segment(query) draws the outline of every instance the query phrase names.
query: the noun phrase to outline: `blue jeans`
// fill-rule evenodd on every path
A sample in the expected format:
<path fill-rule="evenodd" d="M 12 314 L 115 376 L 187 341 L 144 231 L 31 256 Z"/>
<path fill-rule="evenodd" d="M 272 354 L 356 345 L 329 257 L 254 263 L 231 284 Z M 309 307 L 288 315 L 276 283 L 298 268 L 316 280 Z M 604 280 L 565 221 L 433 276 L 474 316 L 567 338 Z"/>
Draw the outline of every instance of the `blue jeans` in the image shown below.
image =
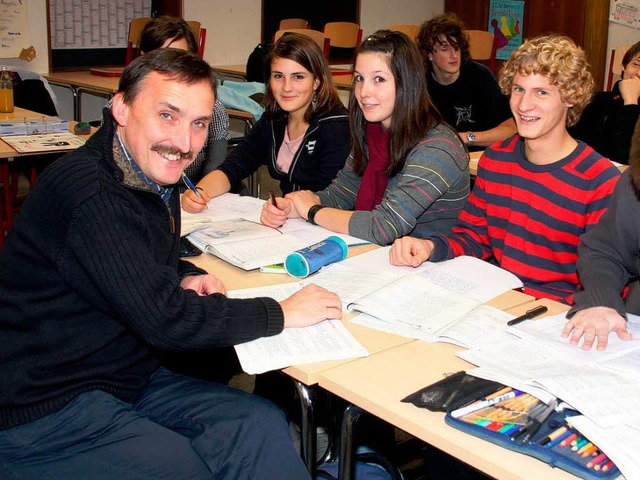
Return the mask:
<path fill-rule="evenodd" d="M 109 394 L 96 390 L 80 395 L 59 411 L 24 425 L 0 431 L 0 478 L 4 480 L 43 479 L 113 479 L 118 480 L 141 479 L 278 479 L 310 479 L 309 473 L 294 448 L 283 413 L 270 402 L 224 385 L 192 379 L 160 369 L 151 379 L 141 398 L 134 404 L 125 403 Z"/>

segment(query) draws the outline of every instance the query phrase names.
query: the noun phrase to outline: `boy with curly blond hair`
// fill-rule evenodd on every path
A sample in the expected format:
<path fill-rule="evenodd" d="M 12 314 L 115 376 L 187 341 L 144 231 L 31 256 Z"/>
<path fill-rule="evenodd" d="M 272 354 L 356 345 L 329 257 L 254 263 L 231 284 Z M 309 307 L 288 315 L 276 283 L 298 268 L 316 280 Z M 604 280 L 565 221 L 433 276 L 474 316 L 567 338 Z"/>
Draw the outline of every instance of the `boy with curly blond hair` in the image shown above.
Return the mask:
<path fill-rule="evenodd" d="M 439 261 L 462 255 L 469 255 L 491 260 L 501 267 L 515 274 L 524 282 L 524 293 L 570 303 L 579 283 L 576 271 L 577 247 L 581 235 L 595 225 L 606 209 L 619 173 L 613 165 L 587 145 L 572 138 L 566 128 L 575 123 L 592 95 L 593 82 L 584 52 L 569 38 L 558 35 L 548 35 L 529 40 L 515 50 L 500 72 L 500 85 L 505 94 L 510 94 L 510 107 L 516 122 L 518 134 L 494 144 L 485 151 L 479 162 L 475 186 L 450 235 L 436 235 L 423 239 L 404 237 L 395 242 L 389 255 L 392 264 L 417 266 L 426 260 Z"/>

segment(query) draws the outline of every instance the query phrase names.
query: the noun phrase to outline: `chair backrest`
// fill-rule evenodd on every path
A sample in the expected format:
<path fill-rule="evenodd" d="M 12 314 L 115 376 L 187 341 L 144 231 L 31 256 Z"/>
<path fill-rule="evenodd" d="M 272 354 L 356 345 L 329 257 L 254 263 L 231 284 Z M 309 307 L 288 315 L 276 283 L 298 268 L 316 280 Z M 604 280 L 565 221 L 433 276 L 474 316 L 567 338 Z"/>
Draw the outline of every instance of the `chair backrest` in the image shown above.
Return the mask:
<path fill-rule="evenodd" d="M 350 22 L 329 22 L 325 24 L 323 31 L 325 35 L 330 39 L 330 47 L 351 48 L 355 48 L 360 44 L 362 37 L 362 30 L 358 24 Z"/>
<path fill-rule="evenodd" d="M 621 45 L 614 48 L 611 52 L 609 67 L 609 71 L 607 81 L 607 90 L 611 90 L 613 86 L 614 75 L 618 76 L 622 76 L 622 61 L 624 56 L 631 45 Z"/>
<path fill-rule="evenodd" d="M 203 57 L 206 40 L 206 29 L 202 27 L 200 21 L 187 21 L 188 24 L 195 36 L 198 46 L 198 54 L 202 59 Z"/>
<path fill-rule="evenodd" d="M 389 27 L 389 30 L 394 31 L 398 31 L 404 33 L 411 39 L 415 42 L 420 29 L 420 25 L 401 24 L 399 25 L 393 25 Z"/>
<path fill-rule="evenodd" d="M 288 29 L 305 29 L 309 28 L 309 24 L 307 20 L 299 18 L 290 18 L 286 19 L 282 19 L 279 24 L 279 30 Z"/>
<path fill-rule="evenodd" d="M 475 60 L 491 60 L 494 37 L 492 33 L 482 30 L 466 30 L 469 40 L 469 48 L 471 57 Z"/>
<path fill-rule="evenodd" d="M 277 31 L 274 35 L 274 42 L 278 40 L 283 34 L 287 32 L 296 33 L 307 36 L 314 40 L 318 45 L 322 51 L 324 55 L 328 58 L 329 46 L 329 38 L 322 32 L 310 29 L 282 29 Z"/>
<path fill-rule="evenodd" d="M 137 17 L 139 18 L 134 18 L 130 21 L 126 54 L 125 65 L 128 65 L 134 58 L 141 39 L 142 32 L 147 23 L 151 21 L 152 17 Z"/>
<path fill-rule="evenodd" d="M 490 32 L 482 30 L 466 30 L 469 41 L 469 49 L 472 60 L 489 60 L 489 68 L 495 76 L 496 70 L 496 50 L 497 48 L 495 36 Z"/>
<path fill-rule="evenodd" d="M 145 27 L 152 19 L 151 17 L 139 17 L 131 20 L 129 28 L 125 65 L 128 65 L 136 56 L 142 33 Z M 202 59 L 206 41 L 206 29 L 201 27 L 201 23 L 198 21 L 186 21 L 194 34 L 198 45 L 198 54 Z"/>

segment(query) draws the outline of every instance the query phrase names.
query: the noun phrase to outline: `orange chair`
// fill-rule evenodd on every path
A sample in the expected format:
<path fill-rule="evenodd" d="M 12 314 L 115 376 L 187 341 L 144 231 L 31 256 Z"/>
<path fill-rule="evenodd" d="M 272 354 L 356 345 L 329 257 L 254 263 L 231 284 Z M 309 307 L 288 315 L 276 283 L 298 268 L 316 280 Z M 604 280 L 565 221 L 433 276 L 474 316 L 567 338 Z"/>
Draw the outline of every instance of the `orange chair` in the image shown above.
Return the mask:
<path fill-rule="evenodd" d="M 613 83 L 614 75 L 618 76 L 622 76 L 622 60 L 627 51 L 632 45 L 621 45 L 611 50 L 611 53 L 609 67 L 607 82 L 607 90 L 609 91 L 613 88 Z"/>
<path fill-rule="evenodd" d="M 299 18 L 289 18 L 287 19 L 282 19 L 279 23 L 278 30 L 291 29 L 309 29 L 309 24 L 307 20 Z"/>
<path fill-rule="evenodd" d="M 362 30 L 358 24 L 350 22 L 329 22 L 324 25 L 323 33 L 330 39 L 329 43 L 330 47 L 329 64 L 335 64 L 352 63 L 356 47 L 359 46 L 362 40 Z M 333 48 L 344 49 L 351 49 L 350 55 L 334 55 Z"/>
<path fill-rule="evenodd" d="M 153 19 L 150 17 L 140 17 L 132 19 L 129 26 L 129 30 L 126 54 L 125 65 L 127 65 L 137 56 L 142 33 L 147 23 Z M 206 29 L 201 27 L 200 21 L 187 21 L 196 38 L 198 45 L 198 53 L 201 58 L 203 57 L 206 39 Z"/>
<path fill-rule="evenodd" d="M 393 25 L 389 27 L 389 30 L 394 31 L 398 31 L 404 33 L 411 39 L 415 42 L 420 29 L 420 25 L 401 24 L 399 25 Z"/>
<path fill-rule="evenodd" d="M 142 32 L 147 23 L 153 19 L 150 17 L 141 17 L 137 18 L 134 18 L 130 21 L 126 54 L 125 65 L 128 65 L 134 59 L 138 52 Z"/>
<path fill-rule="evenodd" d="M 274 42 L 278 40 L 284 33 L 296 33 L 307 36 L 314 40 L 318 45 L 322 51 L 324 55 L 328 58 L 329 48 L 329 38 L 324 35 L 324 33 L 316 30 L 308 29 L 282 29 L 277 31 L 274 35 Z"/>
<path fill-rule="evenodd" d="M 469 49 L 472 59 L 477 60 L 489 60 L 489 69 L 493 72 L 495 71 L 496 53 L 493 34 L 487 31 L 481 30 L 466 30 L 469 41 Z"/>
<path fill-rule="evenodd" d="M 205 28 L 201 27 L 201 23 L 198 21 L 187 21 L 187 22 L 194 34 L 198 44 L 198 54 L 200 58 L 203 58 L 206 40 L 206 34 L 207 32 Z"/>

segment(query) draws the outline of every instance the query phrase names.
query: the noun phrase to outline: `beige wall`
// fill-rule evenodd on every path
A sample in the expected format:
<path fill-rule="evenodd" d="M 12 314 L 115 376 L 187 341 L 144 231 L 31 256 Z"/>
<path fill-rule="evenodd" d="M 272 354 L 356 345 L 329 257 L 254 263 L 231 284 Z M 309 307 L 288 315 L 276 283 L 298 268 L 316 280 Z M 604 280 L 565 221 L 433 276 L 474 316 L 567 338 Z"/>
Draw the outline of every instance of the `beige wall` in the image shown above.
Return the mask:
<path fill-rule="evenodd" d="M 261 24 L 261 0 L 183 0 L 184 19 L 199 19 L 207 30 L 207 41 L 204 58 L 214 65 L 223 65 L 244 64 L 252 50 L 260 42 Z M 387 0 L 361 0 L 361 24 L 364 36 L 378 29 L 387 27 L 393 24 L 412 24 L 420 22 L 442 12 L 444 7 L 444 0 L 395 0 L 391 2 Z"/>

